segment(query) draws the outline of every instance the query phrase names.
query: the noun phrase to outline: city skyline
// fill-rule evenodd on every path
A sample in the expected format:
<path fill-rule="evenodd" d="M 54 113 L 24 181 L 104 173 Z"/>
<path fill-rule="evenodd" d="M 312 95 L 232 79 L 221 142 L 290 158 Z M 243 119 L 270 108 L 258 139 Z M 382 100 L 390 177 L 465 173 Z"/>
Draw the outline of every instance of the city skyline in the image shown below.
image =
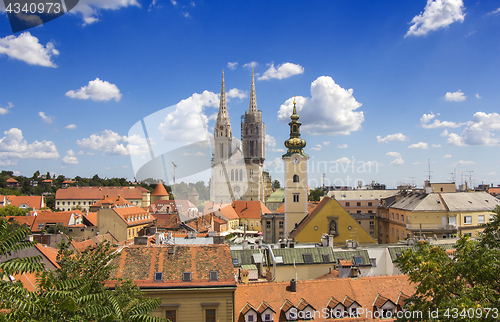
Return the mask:
<path fill-rule="evenodd" d="M 266 127 L 266 159 L 264 168 L 270 171 L 272 179 L 283 180 L 281 155 L 285 153 L 284 141 L 289 137 L 288 124 L 295 94 L 302 136 L 307 142 L 305 152 L 310 155 L 308 176 L 311 188 L 321 184 L 323 172 L 327 183 L 356 186 L 359 179 L 366 184 L 374 180 L 393 188 L 402 183 L 414 183 L 421 186 L 431 170 L 431 181 L 449 182 L 454 171 L 456 184 L 472 176 L 475 184 L 500 184 L 498 147 L 500 126 L 498 76 L 500 70 L 498 37 L 500 20 L 500 4 L 465 2 L 459 0 L 373 3 L 357 1 L 353 2 L 238 2 L 105 0 L 98 4 L 82 0 L 71 12 L 42 26 L 12 35 L 6 13 L 0 13 L 0 68 L 4 77 L 0 78 L 0 168 L 30 177 L 36 171 L 75 176 L 125 177 L 132 180 L 137 173 L 132 161 L 150 152 L 143 138 L 134 135 L 133 126 L 152 115 L 159 115 L 154 144 L 166 151 L 212 138 L 218 108 L 222 70 L 224 70 L 228 109 L 234 138 L 240 138 L 240 117 L 248 110 L 252 67 L 255 71 L 256 101 Z M 185 179 L 208 181 L 210 173 L 205 170 Z"/>

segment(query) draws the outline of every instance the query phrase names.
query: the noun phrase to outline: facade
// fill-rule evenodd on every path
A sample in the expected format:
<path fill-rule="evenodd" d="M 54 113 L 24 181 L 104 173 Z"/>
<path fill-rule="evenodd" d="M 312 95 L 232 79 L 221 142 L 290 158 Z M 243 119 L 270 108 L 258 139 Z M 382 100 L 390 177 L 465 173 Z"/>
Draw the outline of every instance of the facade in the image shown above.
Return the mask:
<path fill-rule="evenodd" d="M 314 208 L 291 233 L 290 237 L 294 238 L 296 243 L 318 243 L 322 241 L 322 236 L 327 235 L 332 237 L 332 244 L 341 245 L 345 245 L 347 241 L 353 240 L 361 244 L 377 243 L 374 239 L 340 204 L 337 200 L 325 196 L 320 203 Z"/>
<path fill-rule="evenodd" d="M 261 222 L 262 230 L 263 241 L 269 244 L 273 244 L 277 243 L 285 238 L 285 228 L 284 224 L 285 220 L 285 215 L 282 213 L 270 213 L 266 214 L 263 214 Z"/>
<path fill-rule="evenodd" d="M 120 187 L 71 187 L 58 189 L 56 193 L 55 204 L 56 209 L 64 211 L 68 211 L 77 208 L 84 210 L 89 210 L 90 206 L 101 199 L 106 196 L 115 199 L 120 196 L 138 207 L 148 207 L 150 203 L 150 191 L 142 187 L 136 187 L 132 186 L 128 187 Z"/>
<path fill-rule="evenodd" d="M 103 234 L 108 232 L 115 236 L 117 240 L 122 241 L 136 237 L 140 235 L 142 230 L 147 227 L 152 225 L 154 221 L 154 217 L 149 214 L 146 210 L 137 206 L 128 207 L 102 208 L 97 211 L 97 226 L 99 233 Z"/>
<path fill-rule="evenodd" d="M 146 295 L 152 298 L 161 298 L 162 302 L 158 308 L 153 311 L 152 316 L 168 318 L 172 321 L 208 321 L 229 322 L 234 321 L 234 295 L 236 287 L 230 253 L 228 245 L 194 245 L 188 246 L 170 245 L 168 246 L 133 246 L 123 248 L 118 257 L 110 263 L 118 268 L 112 271 L 110 280 L 105 284 L 111 287 L 115 285 L 117 279 L 132 279 Z"/>
<path fill-rule="evenodd" d="M 249 109 L 242 118 L 241 127 L 241 134 L 242 142 L 233 137 L 227 107 L 223 72 L 219 108 L 214 133 L 213 161 L 211 183 L 211 198 L 213 202 L 224 203 L 229 203 L 234 200 L 265 201 L 266 188 L 265 181 L 270 181 L 270 178 L 266 180 L 262 170 L 265 157 L 265 126 L 262 120 L 262 112 L 257 110 L 254 79 L 252 71 L 252 82 Z"/>
<path fill-rule="evenodd" d="M 306 141 L 300 138 L 300 127 L 299 116 L 296 111 L 296 102 L 294 102 L 293 112 L 291 116 L 290 129 L 290 138 L 285 141 L 285 145 L 288 149 L 287 153 L 282 156 L 284 163 L 284 172 L 285 170 L 284 185 L 285 199 L 284 203 L 285 207 L 284 211 L 285 215 L 285 236 L 287 236 L 302 220 L 308 213 L 307 164 L 309 157 L 303 150 L 306 145 Z"/>
<path fill-rule="evenodd" d="M 263 214 L 270 212 L 264 204 L 260 201 L 233 201 L 231 206 L 234 210 L 239 218 L 239 224 L 238 226 L 246 228 L 246 230 L 253 231 L 262 232 L 261 218 Z"/>
<path fill-rule="evenodd" d="M 400 240 L 415 237 L 424 237 L 452 238 L 462 234 L 467 234 L 473 237 L 477 237 L 479 232 L 483 230 L 481 225 L 491 220 L 494 216 L 493 211 L 500 205 L 500 201 L 485 192 L 424 193 L 410 193 L 399 200 L 386 207 L 386 209 L 378 213 L 379 221 L 384 228 L 379 231 L 379 240 L 383 242 L 394 243 Z"/>

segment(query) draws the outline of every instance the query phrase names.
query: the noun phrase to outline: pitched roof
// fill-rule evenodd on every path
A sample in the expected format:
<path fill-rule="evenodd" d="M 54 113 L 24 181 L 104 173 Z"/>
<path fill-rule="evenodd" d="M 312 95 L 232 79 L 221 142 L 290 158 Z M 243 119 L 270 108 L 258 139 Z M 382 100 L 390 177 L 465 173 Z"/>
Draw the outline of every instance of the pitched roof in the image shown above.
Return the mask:
<path fill-rule="evenodd" d="M 276 211 L 276 213 L 284 214 L 285 210 L 285 204 L 283 203 Z"/>
<path fill-rule="evenodd" d="M 74 248 L 81 252 L 86 250 L 89 246 L 92 249 L 96 247 L 96 243 L 91 239 L 87 239 L 87 240 L 79 242 L 72 240 L 71 243 Z"/>
<path fill-rule="evenodd" d="M 111 209 L 120 217 L 130 226 L 146 223 L 154 221 L 154 217 L 150 216 L 148 212 L 142 208 L 137 206 L 131 206 L 133 207 L 113 208 Z"/>
<path fill-rule="evenodd" d="M 385 198 L 396 195 L 399 191 L 396 189 L 378 190 L 366 189 L 361 190 L 339 190 L 329 191 L 328 194 L 329 197 L 332 197 L 338 200 L 373 200 Z"/>
<path fill-rule="evenodd" d="M 373 303 L 378 293 L 382 294 L 392 301 L 396 303 L 401 291 L 405 294 L 413 294 L 415 291 L 415 286 L 409 282 L 408 277 L 403 275 L 395 276 L 362 277 L 354 279 L 340 279 L 320 280 L 298 281 L 296 285 L 296 292 L 291 292 L 288 290 L 289 282 L 255 283 L 251 283 L 247 285 L 239 285 L 235 292 L 235 311 L 236 315 L 235 320 L 238 320 L 240 310 L 247 302 L 255 307 L 264 301 L 277 312 L 274 317 L 275 322 L 279 320 L 280 311 L 284 308 L 291 308 L 291 306 L 298 305 L 301 299 L 306 300 L 310 305 L 319 310 L 328 306 L 332 299 L 342 299 L 344 305 L 348 307 L 355 302 L 366 310 L 373 311 Z M 321 318 L 314 321 L 330 321 Z"/>
<path fill-rule="evenodd" d="M 284 202 L 285 195 L 284 190 L 283 188 L 279 189 L 278 189 L 271 194 L 266 202 Z"/>
<path fill-rule="evenodd" d="M 37 210 L 37 216 L 33 215 L 34 219 L 31 230 L 34 232 L 40 231 L 44 229 L 46 224 L 61 224 L 66 227 L 77 226 L 77 218 L 82 217 L 83 213 L 79 210 L 71 210 L 73 211 L 51 212 L 47 212 L 43 211 L 39 212 Z M 40 225 L 45 224 L 42 226 Z"/>
<path fill-rule="evenodd" d="M 35 246 L 43 255 L 45 257 L 57 268 L 60 268 L 59 263 L 58 265 L 57 260 L 58 250 L 49 246 L 40 244 L 36 244 Z"/>
<path fill-rule="evenodd" d="M 380 308 L 389 301 L 393 303 L 398 300 L 393 301 L 379 294 L 377 294 L 377 296 L 374 301 L 373 304 L 374 307 Z M 399 299 L 399 294 L 398 297 Z"/>
<path fill-rule="evenodd" d="M 233 201 L 232 206 L 237 214 L 238 214 L 239 218 L 259 218 L 260 220 L 262 214 L 267 213 L 272 213 L 261 201 Z"/>
<path fill-rule="evenodd" d="M 119 256 L 111 261 L 111 265 L 115 266 L 111 273 L 111 278 L 106 285 L 113 286 L 113 280 L 120 278 L 131 278 L 140 288 L 180 288 L 203 287 L 236 287 L 230 254 L 229 245 L 177 245 L 175 246 L 129 246 L 122 249 Z M 210 271 L 218 271 L 218 281 L 210 281 Z M 183 272 L 191 272 L 191 282 L 183 282 Z M 163 281 L 154 281 L 155 272 L 163 272 Z"/>
<path fill-rule="evenodd" d="M 107 195 L 112 198 L 117 198 L 119 194 L 126 199 L 142 199 L 143 192 L 149 193 L 149 190 L 139 186 L 135 186 L 125 187 L 117 186 L 119 187 L 71 187 L 58 189 L 56 193 L 56 200 L 100 200 L 103 196 Z"/>
<path fill-rule="evenodd" d="M 253 310 L 254 312 L 258 312 L 251 304 L 247 303 L 240 311 L 241 314 L 245 315 L 248 311 Z"/>
<path fill-rule="evenodd" d="M 151 196 L 169 196 L 169 195 L 166 189 L 162 183 L 160 181 L 156 186 Z"/>
<path fill-rule="evenodd" d="M 10 205 L 18 207 L 22 205 L 23 204 L 27 204 L 30 208 L 35 209 L 39 209 L 43 207 L 44 207 L 43 201 L 43 197 L 41 196 L 13 196 L 13 198 L 9 198 L 10 200 Z"/>
<path fill-rule="evenodd" d="M 119 195 L 115 198 L 110 197 L 109 195 L 105 195 L 99 200 L 90 206 L 93 207 L 99 207 L 106 204 L 110 204 L 112 208 L 113 207 L 120 207 L 133 206 L 133 204 L 129 202 L 125 199 Z"/>
<path fill-rule="evenodd" d="M 329 200 L 330 202 L 330 197 L 325 197 L 311 210 L 311 208 L 308 204 L 308 208 L 309 212 L 308 215 L 306 215 L 295 229 L 291 232 L 291 236 L 292 238 L 296 236 L 312 219 L 326 204 Z"/>
<path fill-rule="evenodd" d="M 13 178 L 10 178 L 5 181 L 8 183 L 19 183 L 19 181 L 17 181 L 17 180 Z"/>
<path fill-rule="evenodd" d="M 83 214 L 83 218 L 87 220 L 88 222 L 94 226 L 97 226 L 97 212 L 87 212 Z"/>
<path fill-rule="evenodd" d="M 400 200 L 391 205 L 391 208 L 413 211 L 467 211 L 484 211 L 493 210 L 498 206 L 500 206 L 500 201 L 486 192 L 454 192 L 452 193 L 431 193 L 427 194 L 423 193 L 413 193 L 400 199 Z"/>

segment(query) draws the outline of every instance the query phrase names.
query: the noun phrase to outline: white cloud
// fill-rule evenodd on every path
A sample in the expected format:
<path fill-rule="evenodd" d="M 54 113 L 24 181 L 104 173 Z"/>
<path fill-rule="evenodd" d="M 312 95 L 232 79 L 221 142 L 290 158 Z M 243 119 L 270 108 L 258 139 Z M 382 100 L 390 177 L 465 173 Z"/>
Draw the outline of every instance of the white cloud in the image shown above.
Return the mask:
<path fill-rule="evenodd" d="M 348 147 L 348 145 L 346 144 L 342 144 L 340 145 L 341 144 L 337 145 L 337 148 L 342 149 L 344 149 Z"/>
<path fill-rule="evenodd" d="M 330 141 L 325 141 L 324 140 L 323 145 L 329 145 L 330 143 Z"/>
<path fill-rule="evenodd" d="M 432 31 L 447 27 L 454 22 L 463 22 L 465 15 L 463 11 L 465 8 L 462 0 L 428 0 L 423 12 L 413 18 L 411 22 L 411 25 L 405 37 L 412 35 L 417 36 L 425 35 Z"/>
<path fill-rule="evenodd" d="M 75 152 L 72 150 L 68 150 L 66 155 L 65 156 L 62 160 L 63 163 L 66 164 L 71 165 L 75 165 L 79 163 L 79 161 L 77 157 L 75 156 Z"/>
<path fill-rule="evenodd" d="M 377 136 L 377 142 L 380 143 L 387 143 L 393 141 L 407 141 L 408 139 L 406 136 L 401 133 L 394 133 L 396 134 L 387 135 L 386 137 L 382 138 L 381 136 Z"/>
<path fill-rule="evenodd" d="M 84 151 L 81 150 L 76 154 L 80 155 L 84 155 Z"/>
<path fill-rule="evenodd" d="M 89 150 L 102 151 L 106 155 L 143 155 L 149 152 L 148 142 L 144 138 L 140 138 L 138 135 L 126 136 L 122 136 L 110 130 L 105 130 L 100 134 L 92 134 L 89 138 L 85 138 L 81 140 L 77 140 L 77 144 L 81 147 Z"/>
<path fill-rule="evenodd" d="M 182 13 L 185 18 L 189 18 L 190 16 L 189 12 L 182 12 Z"/>
<path fill-rule="evenodd" d="M 481 99 L 482 97 L 477 93 L 476 92 L 475 96 L 477 99 Z"/>
<path fill-rule="evenodd" d="M 276 170 L 278 169 L 282 169 L 283 165 L 283 161 L 281 158 L 277 157 L 274 160 L 270 161 L 266 161 L 265 163 L 265 167 L 268 168 Z"/>
<path fill-rule="evenodd" d="M 413 144 L 407 147 L 410 149 L 429 149 L 428 144 L 429 143 L 420 142 L 419 143 Z"/>
<path fill-rule="evenodd" d="M 418 165 L 423 164 L 417 161 L 412 163 L 414 165 Z"/>
<path fill-rule="evenodd" d="M 53 118 L 53 116 L 49 116 L 47 115 L 43 112 L 39 112 L 38 114 L 41 118 L 43 122 L 48 123 L 53 123 L 54 116 Z"/>
<path fill-rule="evenodd" d="M 405 161 L 404 160 L 399 152 L 387 152 L 386 154 L 387 156 L 395 158 L 390 164 L 390 165 L 397 166 L 403 165 Z"/>
<path fill-rule="evenodd" d="M 39 43 L 39 38 L 32 36 L 29 32 L 25 32 L 18 36 L 10 35 L 0 39 L 0 57 L 4 54 L 10 58 L 20 60 L 32 65 L 37 65 L 47 67 L 58 67 L 53 63 L 52 58 L 59 55 L 59 51 L 56 50 L 53 42 L 48 42 L 45 46 Z"/>
<path fill-rule="evenodd" d="M 80 0 L 76 7 L 69 12 L 75 14 L 80 14 L 82 17 L 84 22 L 83 25 L 91 24 L 99 21 L 100 11 L 103 10 L 116 10 L 130 6 L 141 7 L 138 1 L 134 0 Z"/>
<path fill-rule="evenodd" d="M 258 78 L 258 80 L 280 79 L 284 79 L 298 74 L 302 74 L 304 72 L 304 68 L 297 64 L 289 63 L 285 63 L 275 68 L 274 63 L 271 63 L 269 69 L 265 71 L 263 75 Z"/>
<path fill-rule="evenodd" d="M 228 62 L 228 65 L 227 65 L 229 69 L 234 70 L 237 68 L 238 62 Z"/>
<path fill-rule="evenodd" d="M 23 138 L 23 135 L 21 130 L 17 128 L 12 128 L 9 130 L 4 132 L 4 137 L 0 139 L 0 160 L 5 159 L 11 159 L 10 163 L 13 164 L 17 163 L 17 159 L 55 159 L 59 157 L 55 144 L 51 141 L 35 141 L 29 145 Z"/>
<path fill-rule="evenodd" d="M 247 63 L 242 66 L 245 68 L 255 68 L 260 65 L 257 62 L 253 61 L 248 63 Z"/>
<path fill-rule="evenodd" d="M 339 86 L 331 77 L 325 76 L 320 76 L 311 85 L 311 98 L 307 98 L 299 96 L 295 98 L 297 105 L 297 112 L 303 125 L 301 128 L 304 133 L 315 135 L 348 135 L 353 131 L 359 130 L 364 119 L 363 111 L 357 112 L 354 111 L 363 105 L 355 100 L 352 89 L 347 90 Z M 278 120 L 284 122 L 288 123 L 293 110 L 293 104 L 294 98 L 290 98 L 281 106 L 278 112 Z"/>
<path fill-rule="evenodd" d="M 120 100 L 122 95 L 116 85 L 96 78 L 95 80 L 91 81 L 85 86 L 76 91 L 72 90 L 68 91 L 65 95 L 72 98 L 86 100 L 90 98 L 94 101 L 108 101 L 113 99 L 117 102 Z"/>
<path fill-rule="evenodd" d="M 432 147 L 435 148 L 441 148 L 441 144 L 432 144 Z"/>
<path fill-rule="evenodd" d="M 493 11 L 488 13 L 487 15 L 491 15 L 495 14 L 500 13 L 500 8 L 497 8 L 497 9 Z"/>
<path fill-rule="evenodd" d="M 237 89 L 238 88 L 234 88 L 226 92 L 226 97 L 230 99 L 231 98 L 237 98 L 241 100 L 244 98 L 246 98 L 248 95 L 245 91 Z"/>
<path fill-rule="evenodd" d="M 486 174 L 489 176 L 496 176 L 497 174 L 497 172 L 495 171 L 493 171 Z"/>
<path fill-rule="evenodd" d="M 420 120 L 420 126 L 426 129 L 443 128 L 443 127 L 456 128 L 464 125 L 466 123 L 457 123 L 449 121 L 442 121 L 435 119 L 435 114 L 431 113 L 429 114 L 423 114 L 423 115 Z M 433 123 L 427 124 L 433 119 L 434 119 Z"/>
<path fill-rule="evenodd" d="M 205 90 L 202 94 L 195 93 L 190 97 L 176 104 L 174 111 L 168 114 L 158 128 L 162 133 L 163 140 L 168 141 L 191 142 L 206 140 L 208 133 L 208 118 L 204 113 L 205 107 L 218 107 L 219 101 L 219 97 L 217 94 Z"/>
<path fill-rule="evenodd" d="M 177 1 L 173 0 L 171 0 L 171 2 L 174 7 L 178 5 Z"/>
<path fill-rule="evenodd" d="M 309 148 L 312 150 L 316 151 L 320 151 L 322 149 L 322 145 L 318 144 L 314 145 L 316 146 Z"/>
<path fill-rule="evenodd" d="M 440 135 L 440 136 L 445 137 L 447 137 L 449 134 L 448 130 L 446 128 Z"/>
<path fill-rule="evenodd" d="M 449 154 L 448 154 L 443 157 L 443 158 L 447 159 L 453 157 Z"/>
<path fill-rule="evenodd" d="M 467 97 L 465 95 L 461 90 L 456 91 L 458 92 L 447 92 L 444 97 L 445 100 L 450 102 L 454 102 L 465 101 Z"/>
<path fill-rule="evenodd" d="M 452 165 L 453 166 L 471 166 L 476 164 L 476 162 L 468 160 L 461 160 L 457 162 Z"/>
<path fill-rule="evenodd" d="M 270 148 L 272 152 L 284 152 L 286 151 L 282 148 L 276 148 L 277 145 L 276 140 L 274 137 L 268 134 L 266 134 L 265 139 L 266 145 Z"/>
<path fill-rule="evenodd" d="M 78 127 L 74 124 L 70 124 L 65 127 L 67 129 L 73 130 L 77 128 Z"/>
<path fill-rule="evenodd" d="M 497 113 L 493 113 L 487 114 L 483 112 L 478 112 L 473 115 L 472 120 L 468 122 L 466 127 L 461 135 L 454 133 L 449 133 L 448 138 L 448 144 L 459 146 L 472 145 L 481 145 L 492 146 L 500 144 L 500 139 L 496 138 L 494 131 L 500 130 L 500 115 Z"/>
<path fill-rule="evenodd" d="M 356 162 L 356 159 L 350 159 L 346 157 L 342 157 L 342 158 L 336 160 L 333 162 L 347 164 Z"/>
<path fill-rule="evenodd" d="M 0 107 L 0 115 L 4 115 L 10 112 L 8 111 L 13 107 L 15 106 L 10 102 L 7 103 L 9 104 L 5 107 Z"/>

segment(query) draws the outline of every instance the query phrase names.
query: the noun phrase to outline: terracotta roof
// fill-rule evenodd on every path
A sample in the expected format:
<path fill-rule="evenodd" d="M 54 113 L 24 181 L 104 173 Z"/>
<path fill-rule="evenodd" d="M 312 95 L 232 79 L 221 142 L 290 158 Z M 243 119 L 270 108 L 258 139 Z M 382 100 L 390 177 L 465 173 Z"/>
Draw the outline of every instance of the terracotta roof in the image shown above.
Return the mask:
<path fill-rule="evenodd" d="M 259 312 L 250 304 L 248 302 L 240 311 L 241 314 L 245 315 L 248 311 L 252 310 L 257 313 Z"/>
<path fill-rule="evenodd" d="M 290 309 L 295 307 L 291 301 L 287 299 L 286 298 L 280 308 L 280 310 L 281 310 L 285 312 L 289 311 Z"/>
<path fill-rule="evenodd" d="M 96 243 L 91 239 L 87 239 L 87 240 L 79 242 L 72 240 L 71 243 L 75 249 L 76 249 L 81 252 L 86 250 L 89 246 L 92 249 L 96 247 Z"/>
<path fill-rule="evenodd" d="M 113 208 L 113 211 L 119 216 L 130 226 L 141 224 L 154 221 L 154 217 L 150 216 L 148 212 L 141 207 L 133 206 L 134 207 Z"/>
<path fill-rule="evenodd" d="M 206 214 L 208 214 L 230 205 L 229 203 L 222 203 L 212 202 L 208 202 L 204 205 L 204 209 L 203 213 Z"/>
<path fill-rule="evenodd" d="M 115 284 L 113 280 L 120 278 L 131 278 L 140 288 L 167 288 L 216 287 L 236 286 L 230 252 L 229 245 L 177 245 L 175 246 L 129 246 L 122 249 L 119 256 L 112 261 L 111 265 L 116 266 L 111 273 L 111 278 L 106 284 L 111 286 Z M 210 271 L 218 271 L 218 281 L 210 281 Z M 191 282 L 183 282 L 183 272 L 191 272 Z M 154 281 L 155 272 L 163 272 L 162 281 Z"/>
<path fill-rule="evenodd" d="M 35 246 L 56 268 L 60 268 L 59 263 L 58 265 L 57 260 L 58 250 L 49 246 L 40 244 L 36 244 Z"/>
<path fill-rule="evenodd" d="M 100 200 L 103 196 L 107 195 L 112 198 L 117 198 L 119 194 L 126 199 L 142 199 L 142 193 L 150 191 L 140 186 L 136 187 L 123 187 L 71 187 L 58 189 L 56 193 L 56 200 Z"/>
<path fill-rule="evenodd" d="M 374 301 L 373 304 L 374 307 L 381 308 L 386 302 L 390 301 L 394 303 L 396 300 L 394 302 L 387 298 L 382 296 L 383 295 L 377 294 L 377 296 Z"/>
<path fill-rule="evenodd" d="M 113 207 L 117 207 L 132 206 L 134 205 L 123 198 L 119 194 L 116 198 L 112 198 L 107 195 L 100 200 L 99 200 L 92 205 L 90 206 L 93 207 L 99 207 L 106 204 L 110 204 L 112 208 Z"/>
<path fill-rule="evenodd" d="M 97 212 L 88 212 L 83 214 L 83 218 L 85 218 L 90 223 L 94 226 L 97 226 Z"/>
<path fill-rule="evenodd" d="M 237 214 L 239 218 L 256 218 L 260 219 L 262 214 L 267 213 L 272 213 L 261 201 L 233 201 L 232 206 Z"/>
<path fill-rule="evenodd" d="M 409 282 L 408 277 L 403 275 L 391 276 L 365 277 L 353 279 L 348 278 L 342 279 L 298 281 L 296 285 L 296 292 L 289 292 L 289 282 L 253 283 L 246 285 L 238 285 L 235 294 L 235 320 L 239 319 L 239 311 L 247 302 L 255 307 L 264 301 L 276 311 L 273 321 L 278 321 L 282 308 L 288 309 L 294 305 L 298 305 L 301 299 L 305 300 L 319 312 L 330 304 L 332 299 L 342 299 L 345 306 L 348 307 L 355 302 L 366 310 L 373 311 L 373 303 L 378 294 L 382 294 L 392 301 L 396 302 L 401 292 L 405 294 L 413 294 L 415 291 L 415 286 Z M 314 321 L 331 321 L 322 318 L 316 319 L 315 317 Z"/>
<path fill-rule="evenodd" d="M 151 196 L 169 196 L 169 195 L 163 184 L 160 181 L 156 186 Z"/>
<path fill-rule="evenodd" d="M 283 203 L 276 211 L 276 213 L 284 214 L 285 210 L 285 204 Z"/>
<path fill-rule="evenodd" d="M 333 308 L 339 304 L 340 302 L 341 304 L 341 302 L 337 300 L 332 296 L 329 301 L 327 305 L 328 308 Z"/>
<path fill-rule="evenodd" d="M 338 278 L 338 270 L 332 270 L 331 272 L 327 273 L 316 278 L 317 279 L 329 279 Z"/>
<path fill-rule="evenodd" d="M 267 309 L 269 308 L 269 309 L 275 313 L 277 312 L 269 305 L 269 304 L 264 301 L 262 301 L 262 302 L 258 308 L 258 313 L 261 314 Z"/>
<path fill-rule="evenodd" d="M 37 212 L 37 216 L 33 216 L 35 219 L 32 226 L 31 231 L 35 232 L 43 230 L 46 224 L 57 224 L 61 224 L 66 227 L 78 226 L 77 222 L 70 222 L 71 218 L 75 219 L 84 215 L 80 210 L 71 210 L 73 211 L 55 212 Z M 41 226 L 43 223 L 45 225 Z"/>
<path fill-rule="evenodd" d="M 8 183 L 19 183 L 19 181 L 17 181 L 17 180 L 13 178 L 10 178 L 5 181 Z"/>
<path fill-rule="evenodd" d="M 14 196 L 13 198 L 9 198 L 10 200 L 10 205 L 18 207 L 23 204 L 27 204 L 30 208 L 35 209 L 39 209 L 43 207 L 44 207 L 43 201 L 43 197 L 41 196 Z"/>
<path fill-rule="evenodd" d="M 37 282 L 37 273 L 25 273 L 21 274 L 16 274 L 13 276 L 16 281 L 20 281 L 24 286 L 24 288 L 30 292 L 34 292 L 36 290 Z"/>
<path fill-rule="evenodd" d="M 4 217 L 9 221 L 15 221 L 20 224 L 22 225 L 24 224 L 28 226 L 31 229 L 35 220 L 36 217 L 32 216 L 6 216 L 8 217 Z"/>
<path fill-rule="evenodd" d="M 312 307 L 303 297 L 299 302 L 298 306 L 297 304 L 297 309 L 300 311 L 304 310 L 307 306 L 311 306 L 312 309 L 315 310 L 314 307 Z"/>
<path fill-rule="evenodd" d="M 407 295 L 402 292 L 400 292 L 400 294 L 396 302 L 396 305 L 398 305 L 402 307 L 404 306 L 406 302 L 406 301 L 411 297 Z"/>
<path fill-rule="evenodd" d="M 349 267 L 353 266 L 352 260 L 340 260 L 339 263 L 342 267 Z"/>

